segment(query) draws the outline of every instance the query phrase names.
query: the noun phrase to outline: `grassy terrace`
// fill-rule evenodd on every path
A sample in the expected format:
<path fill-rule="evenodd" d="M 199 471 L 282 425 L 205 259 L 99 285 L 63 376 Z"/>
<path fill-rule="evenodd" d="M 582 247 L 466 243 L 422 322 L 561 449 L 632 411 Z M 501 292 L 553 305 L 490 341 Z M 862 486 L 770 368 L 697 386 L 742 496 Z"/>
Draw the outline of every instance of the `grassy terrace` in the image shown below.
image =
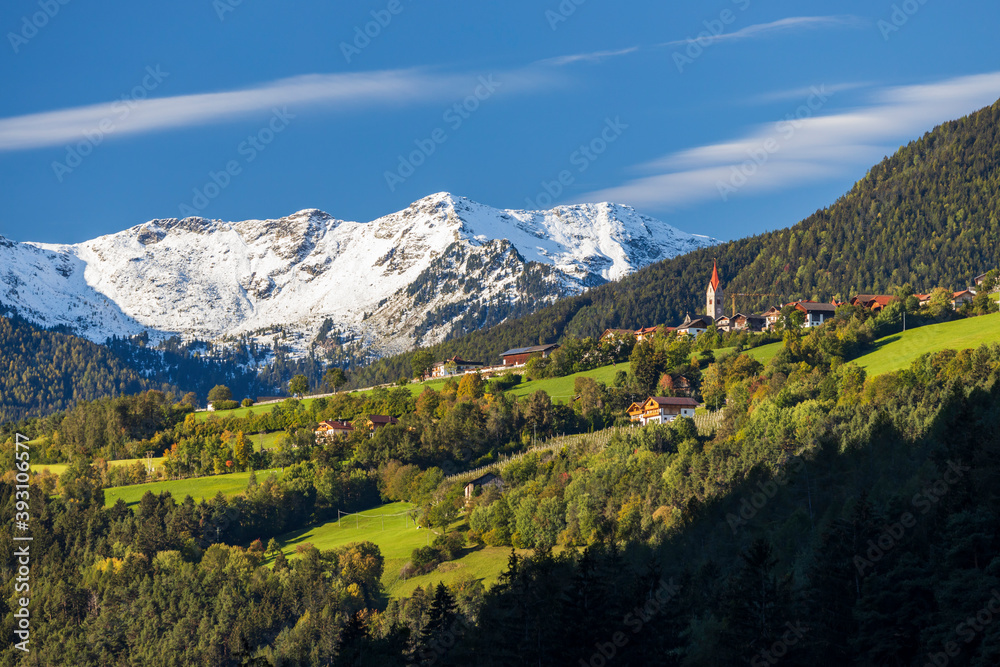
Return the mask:
<path fill-rule="evenodd" d="M 958 350 L 977 347 L 983 344 L 1000 342 L 1000 313 L 929 325 L 886 337 L 876 341 L 876 350 L 857 359 L 853 362 L 865 369 L 870 377 L 907 368 L 916 359 L 923 354 L 936 352 L 947 349 Z"/>
<path fill-rule="evenodd" d="M 409 517 L 401 514 L 416 507 L 408 503 L 393 503 L 361 512 L 362 517 L 344 516 L 340 522 L 334 521 L 288 533 L 277 538 L 286 556 L 291 559 L 296 557 L 296 546 L 309 543 L 321 550 L 331 549 L 355 542 L 370 541 L 378 545 L 385 560 L 382 582 L 388 595 L 398 597 L 409 595 L 418 586 L 427 587 L 440 581 L 450 583 L 467 574 L 482 581 L 487 588 L 493 584 L 506 566 L 510 551 L 509 547 L 468 548 L 461 558 L 440 565 L 430 573 L 405 580 L 399 578 L 400 569 L 408 561 L 413 550 L 432 542 L 437 534 L 425 529 L 416 528 Z M 450 529 L 467 530 L 464 519 L 460 519 Z"/>
<path fill-rule="evenodd" d="M 221 492 L 227 496 L 232 497 L 246 490 L 250 472 L 244 472 L 187 479 L 156 482 L 105 489 L 105 506 L 112 506 L 120 497 L 129 505 L 135 505 L 148 490 L 156 494 L 167 491 L 179 502 L 189 495 L 198 503 L 203 499 L 209 499 Z M 256 471 L 259 482 L 273 472 L 280 477 L 280 471 L 265 471 Z"/>

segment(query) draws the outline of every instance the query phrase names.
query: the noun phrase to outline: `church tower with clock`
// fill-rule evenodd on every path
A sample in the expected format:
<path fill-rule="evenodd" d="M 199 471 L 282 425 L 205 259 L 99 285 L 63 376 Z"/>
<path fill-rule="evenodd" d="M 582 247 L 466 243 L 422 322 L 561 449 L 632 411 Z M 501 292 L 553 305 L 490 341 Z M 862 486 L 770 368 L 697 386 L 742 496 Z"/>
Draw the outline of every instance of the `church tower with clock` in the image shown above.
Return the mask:
<path fill-rule="evenodd" d="M 720 285 L 720 280 L 716 262 L 714 262 L 712 276 L 706 292 L 706 314 L 714 320 L 723 316 L 724 295 Z"/>

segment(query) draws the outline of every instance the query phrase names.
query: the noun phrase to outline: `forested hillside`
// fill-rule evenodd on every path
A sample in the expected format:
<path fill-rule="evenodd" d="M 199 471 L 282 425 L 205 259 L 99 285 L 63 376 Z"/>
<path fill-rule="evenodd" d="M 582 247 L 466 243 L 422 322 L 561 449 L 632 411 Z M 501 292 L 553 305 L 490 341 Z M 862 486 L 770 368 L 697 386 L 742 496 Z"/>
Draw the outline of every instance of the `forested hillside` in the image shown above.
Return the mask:
<path fill-rule="evenodd" d="M 148 348 L 143 337 L 134 340 L 112 339 L 104 346 L 70 334 L 38 328 L 20 317 L 0 317 L 0 424 L 47 415 L 70 407 L 78 402 L 136 393 L 149 389 L 178 392 L 195 392 L 203 401 L 212 385 L 225 383 L 239 396 L 256 395 L 262 388 L 255 374 L 244 369 L 248 353 L 239 349 L 220 358 L 208 358 L 198 353 L 198 344 L 181 345 L 177 338 L 161 349 Z"/>
<path fill-rule="evenodd" d="M 565 335 L 597 335 L 606 328 L 635 328 L 657 324 L 674 324 L 703 308 L 703 297 L 713 260 L 717 257 L 727 295 L 736 292 L 780 294 L 785 301 L 802 298 L 826 301 L 835 296 L 845 298 L 859 292 L 881 293 L 909 282 L 919 293 L 940 285 L 961 289 L 975 276 L 1000 264 L 1000 136 L 1000 106 L 999 102 L 965 118 L 942 125 L 883 160 L 838 201 L 792 227 L 726 243 L 649 266 L 619 281 L 595 288 L 584 295 L 559 302 L 532 315 L 437 345 L 431 349 L 439 359 L 456 355 L 493 363 L 504 349 L 544 341 L 555 342 Z M 409 372 L 409 354 L 388 358 L 356 373 L 357 384 L 394 380 Z M 738 310 L 761 308 L 778 299 L 740 300 Z"/>
<path fill-rule="evenodd" d="M 134 370 L 123 363 L 109 349 L 75 336 L 41 330 L 17 318 L 11 319 L 0 317 L 0 348 L 2 355 L 0 366 L 0 423 L 45 414 L 62 409 L 79 400 L 90 400 L 105 396 L 135 393 L 154 386 Z"/>

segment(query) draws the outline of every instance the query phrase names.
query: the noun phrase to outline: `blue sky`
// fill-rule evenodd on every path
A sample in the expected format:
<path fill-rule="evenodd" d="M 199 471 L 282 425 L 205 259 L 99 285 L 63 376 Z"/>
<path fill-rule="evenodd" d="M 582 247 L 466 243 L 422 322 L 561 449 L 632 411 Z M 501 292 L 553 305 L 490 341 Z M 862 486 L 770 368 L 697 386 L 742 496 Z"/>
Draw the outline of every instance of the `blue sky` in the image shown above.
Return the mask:
<path fill-rule="evenodd" d="M 502 3 L 402 0 L 274 3 L 261 0 L 209 0 L 164 4 L 59 0 L 7 0 L 0 9 L 0 77 L 0 235 L 17 240 L 76 242 L 155 219 L 195 214 L 228 220 L 276 217 L 314 206 L 346 220 L 370 220 L 443 190 L 506 209 L 605 199 L 627 204 L 688 231 L 729 239 L 787 226 L 837 199 L 876 161 L 938 124 L 1000 99 L 1000 68 L 995 36 L 1000 7 L 984 0 L 948 4 L 942 0 L 809 2 L 737 0 L 689 3 L 591 0 L 508 0 Z"/>

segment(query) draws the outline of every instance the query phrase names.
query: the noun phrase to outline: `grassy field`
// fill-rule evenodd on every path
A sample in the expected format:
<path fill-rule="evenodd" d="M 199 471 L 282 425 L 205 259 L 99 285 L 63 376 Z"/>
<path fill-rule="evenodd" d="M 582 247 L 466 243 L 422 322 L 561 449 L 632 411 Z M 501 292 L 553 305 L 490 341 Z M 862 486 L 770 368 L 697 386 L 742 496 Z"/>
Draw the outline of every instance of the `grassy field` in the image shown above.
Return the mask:
<path fill-rule="evenodd" d="M 68 464 L 34 464 L 30 466 L 32 472 L 40 472 L 47 469 L 55 475 L 59 475 L 66 470 Z M 136 459 L 129 459 L 109 461 L 107 466 L 112 467 L 128 466 L 138 462 L 145 464 L 146 458 L 138 458 Z M 154 469 L 159 470 L 163 470 L 164 457 L 156 457 L 151 459 Z"/>
<path fill-rule="evenodd" d="M 129 505 L 135 505 L 148 490 L 156 494 L 167 491 L 179 502 L 189 495 L 197 502 L 214 497 L 221 491 L 227 496 L 234 496 L 246 490 L 250 472 L 244 472 L 180 480 L 165 481 L 105 489 L 105 506 L 112 506 L 120 497 Z M 257 478 L 260 482 L 269 475 L 271 471 L 256 471 Z M 280 472 L 274 472 L 280 476 Z"/>
<path fill-rule="evenodd" d="M 370 541 L 378 545 L 385 560 L 382 582 L 388 595 L 395 597 L 408 595 L 418 586 L 426 587 L 440 581 L 450 583 L 466 575 L 480 579 L 487 588 L 493 584 L 505 566 L 511 549 L 498 547 L 468 548 L 462 558 L 443 564 L 430 573 L 405 580 L 399 578 L 399 571 L 409 559 L 413 550 L 432 542 L 436 535 L 427 529 L 416 528 L 412 520 L 404 514 L 415 507 L 408 503 L 393 503 L 362 512 L 362 517 L 348 516 L 343 519 L 285 534 L 278 539 L 286 556 L 291 559 L 296 557 L 296 546 L 309 542 L 320 550 L 334 549 L 353 542 Z M 454 524 L 453 528 L 466 528 L 461 521 Z"/>
<path fill-rule="evenodd" d="M 745 353 L 760 362 L 766 365 L 781 349 L 783 342 L 776 342 L 757 347 L 749 350 L 745 350 Z M 735 351 L 735 347 L 727 347 L 714 350 L 716 359 L 722 359 Z"/>
<path fill-rule="evenodd" d="M 630 371 L 630 363 L 625 362 L 612 366 L 607 366 L 558 378 L 549 378 L 523 383 L 513 388 L 510 393 L 517 396 L 524 396 L 529 395 L 539 390 L 543 390 L 548 393 L 554 402 L 567 402 L 575 395 L 574 386 L 576 377 L 590 377 L 597 381 L 611 384 L 617 371 Z"/>
<path fill-rule="evenodd" d="M 923 354 L 949 349 L 959 350 L 977 347 L 986 343 L 1000 342 L 1000 314 L 987 315 L 922 327 L 886 337 L 876 342 L 876 350 L 857 359 L 853 362 L 865 369 L 870 377 L 907 368 L 916 359 Z"/>

